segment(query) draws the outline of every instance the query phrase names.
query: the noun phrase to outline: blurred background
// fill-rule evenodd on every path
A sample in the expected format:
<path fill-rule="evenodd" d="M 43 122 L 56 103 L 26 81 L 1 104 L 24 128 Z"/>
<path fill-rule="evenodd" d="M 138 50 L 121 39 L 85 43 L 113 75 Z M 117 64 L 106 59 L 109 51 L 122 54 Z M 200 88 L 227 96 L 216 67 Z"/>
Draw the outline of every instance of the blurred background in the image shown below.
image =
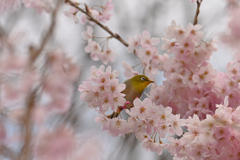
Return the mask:
<path fill-rule="evenodd" d="M 112 137 L 106 132 L 102 130 L 101 126 L 95 122 L 95 118 L 99 113 L 87 107 L 87 104 L 79 99 L 80 95 L 77 89 L 80 84 L 90 76 L 90 67 L 93 66 L 99 67 L 103 63 L 94 61 L 90 58 L 89 54 L 85 53 L 84 49 L 87 43 L 81 36 L 82 32 L 86 30 L 86 25 L 82 25 L 81 23 L 75 24 L 73 20 L 62 13 L 68 10 L 69 6 L 63 5 L 57 15 L 55 31 L 53 35 L 44 48 L 43 52 L 47 53 L 53 50 L 61 48 L 73 62 L 77 64 L 80 73 L 79 77 L 73 84 L 73 91 L 72 98 L 70 102 L 71 106 L 68 110 L 63 113 L 58 113 L 52 114 L 47 123 L 50 128 L 65 122 L 74 129 L 80 142 L 80 149 L 79 154 L 82 159 L 111 160 L 113 159 L 118 160 L 143 160 L 147 159 L 152 160 L 169 160 L 173 157 L 166 151 L 160 156 L 155 153 L 142 149 L 140 144 L 134 135 L 130 134 L 123 137 Z M 197 5 L 187 0 L 128 0 L 113 0 L 114 7 L 111 19 L 106 24 L 113 32 L 117 33 L 125 40 L 131 36 L 135 36 L 142 33 L 145 29 L 154 37 L 162 38 L 164 34 L 164 28 L 171 24 L 172 20 L 184 27 L 193 22 Z M 39 16 L 33 8 L 26 8 L 20 5 L 13 10 L 1 13 L 0 20 L 1 31 L 5 33 L 17 46 L 15 51 L 19 55 L 25 56 L 29 51 L 29 46 L 39 46 L 51 23 L 51 15 L 44 12 Z M 205 40 L 214 40 L 219 41 L 219 36 L 226 30 L 228 17 L 227 5 L 225 0 L 203 0 L 200 11 L 198 24 L 203 25 L 202 30 L 205 35 Z M 108 44 L 117 54 L 115 58 L 115 62 L 109 64 L 114 69 L 118 70 L 120 75 L 118 78 L 122 82 L 126 80 L 123 74 L 124 70 L 120 64 L 124 61 L 131 65 L 135 65 L 139 62 L 135 55 L 127 53 L 126 47 L 115 39 L 111 39 Z M 226 64 L 232 59 L 232 51 L 219 42 L 217 45 L 218 51 L 213 54 L 211 61 L 215 69 L 224 72 Z M 89 6 L 102 5 L 106 3 L 106 0 L 82 0 L 81 3 L 85 3 Z M 14 133 L 20 130 L 14 123 L 4 123 L 8 134 Z M 104 37 L 109 35 L 95 24 L 93 35 Z M 156 77 L 159 86 L 164 76 L 160 72 Z M 158 46 L 160 55 L 164 53 L 161 49 L 161 44 Z M 16 149 L 17 153 L 18 147 L 11 143 L 11 147 Z M 41 60 L 39 60 L 38 65 L 41 65 Z"/>

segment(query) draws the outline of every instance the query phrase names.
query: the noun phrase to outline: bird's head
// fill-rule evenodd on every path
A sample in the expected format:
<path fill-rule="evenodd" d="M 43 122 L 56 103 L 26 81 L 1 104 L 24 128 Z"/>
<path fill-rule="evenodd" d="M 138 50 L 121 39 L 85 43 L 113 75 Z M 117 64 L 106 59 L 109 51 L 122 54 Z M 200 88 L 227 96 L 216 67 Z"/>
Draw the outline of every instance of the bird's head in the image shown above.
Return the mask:
<path fill-rule="evenodd" d="M 134 88 L 135 89 L 140 92 L 142 92 L 150 83 L 154 83 L 153 81 L 149 80 L 149 78 L 147 76 L 143 75 L 138 75 L 133 77 L 129 80 L 131 81 Z"/>

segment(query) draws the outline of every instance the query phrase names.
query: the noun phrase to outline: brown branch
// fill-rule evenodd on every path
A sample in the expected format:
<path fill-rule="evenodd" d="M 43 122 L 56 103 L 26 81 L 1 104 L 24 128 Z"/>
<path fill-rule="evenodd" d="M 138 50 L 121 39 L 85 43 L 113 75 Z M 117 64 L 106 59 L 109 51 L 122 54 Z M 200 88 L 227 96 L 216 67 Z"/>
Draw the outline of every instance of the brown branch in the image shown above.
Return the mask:
<path fill-rule="evenodd" d="M 198 0 L 200 1 L 197 0 L 197 8 L 195 16 L 193 25 L 196 25 L 198 22 L 198 16 L 200 12 L 200 7 L 203 0 Z"/>
<path fill-rule="evenodd" d="M 29 96 L 27 100 L 27 109 L 26 114 L 24 119 L 25 129 L 25 137 L 24 142 L 25 142 L 23 147 L 22 150 L 21 154 L 20 159 L 25 160 L 27 160 L 29 155 L 28 156 L 28 152 L 31 140 L 31 128 L 32 130 L 31 125 L 32 127 L 31 118 L 32 111 L 33 109 L 35 104 L 36 90 L 38 89 L 35 89 Z"/>
<path fill-rule="evenodd" d="M 120 37 L 117 33 L 113 33 L 107 26 L 105 26 L 99 22 L 99 21 L 94 18 L 93 18 L 88 9 L 87 5 L 85 5 L 86 11 L 85 11 L 73 2 L 69 0 L 65 0 L 65 2 L 67 2 L 74 7 L 80 11 L 88 16 L 89 21 L 91 21 L 95 23 L 107 32 L 113 37 L 119 41 L 124 45 L 127 47 L 128 47 L 128 43 Z"/>
<path fill-rule="evenodd" d="M 0 38 L 4 38 L 7 37 L 7 36 L 3 28 L 2 27 L 1 25 L 0 27 Z"/>
<path fill-rule="evenodd" d="M 6 145 L 2 144 L 0 147 L 0 154 L 11 159 L 12 160 L 17 160 L 17 156 L 15 152 L 7 147 Z"/>
<path fill-rule="evenodd" d="M 24 120 L 25 130 L 25 137 L 24 142 L 25 142 L 22 148 L 22 150 L 20 154 L 20 159 L 23 160 L 27 160 L 29 157 L 29 149 L 31 144 L 32 134 L 32 125 L 31 118 L 32 112 L 34 108 L 35 104 L 36 94 L 42 84 L 41 82 L 29 95 L 27 99 L 26 104 L 27 108 Z M 51 37 L 53 33 L 56 24 L 56 20 L 57 12 L 60 7 L 62 0 L 58 0 L 57 3 L 56 7 L 52 13 L 51 15 L 51 19 L 52 21 L 49 29 L 42 41 L 40 46 L 39 49 L 35 49 L 34 47 L 30 47 L 31 59 L 31 66 L 29 67 L 33 67 L 33 64 L 44 48 L 48 41 Z"/>
<path fill-rule="evenodd" d="M 35 60 L 40 54 L 44 48 L 48 41 L 51 37 L 53 34 L 54 29 L 56 24 L 56 20 L 57 12 L 59 8 L 62 1 L 63 0 L 58 0 L 56 6 L 55 10 L 52 12 L 51 17 L 52 23 L 51 21 L 50 27 L 44 38 L 42 39 L 41 46 L 40 45 L 39 49 L 35 49 L 34 47 L 30 47 L 31 57 L 32 62 L 36 61 Z"/>

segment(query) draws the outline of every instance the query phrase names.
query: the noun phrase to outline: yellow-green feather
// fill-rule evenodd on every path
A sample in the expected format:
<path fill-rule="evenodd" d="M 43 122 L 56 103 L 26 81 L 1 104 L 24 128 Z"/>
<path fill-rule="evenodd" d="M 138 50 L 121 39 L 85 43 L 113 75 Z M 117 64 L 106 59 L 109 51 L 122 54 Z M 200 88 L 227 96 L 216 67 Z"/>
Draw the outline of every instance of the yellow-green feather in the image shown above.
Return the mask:
<path fill-rule="evenodd" d="M 121 92 L 125 94 L 125 98 L 127 102 L 129 102 L 131 106 L 133 106 L 133 102 L 136 97 L 140 98 L 144 89 L 150 84 L 148 83 L 153 83 L 153 81 L 150 81 L 149 78 L 144 75 L 137 75 L 132 78 L 125 81 L 124 83 L 126 86 L 125 90 Z M 123 108 L 119 106 L 117 111 L 112 113 L 112 114 L 107 117 L 112 118 L 118 117 L 118 116 L 123 109 Z M 144 80 L 140 79 L 143 77 L 144 77 Z"/>
<path fill-rule="evenodd" d="M 139 75 L 135 76 L 133 78 L 129 79 L 123 83 L 126 85 L 126 89 L 121 93 L 123 93 L 127 96 L 125 96 L 126 101 L 130 102 L 130 104 L 133 104 L 133 102 L 136 97 L 140 98 L 142 94 L 142 93 L 144 90 L 152 81 L 148 80 L 150 79 L 144 75 Z M 143 81 L 142 82 L 141 77 L 145 77 L 145 81 Z"/>

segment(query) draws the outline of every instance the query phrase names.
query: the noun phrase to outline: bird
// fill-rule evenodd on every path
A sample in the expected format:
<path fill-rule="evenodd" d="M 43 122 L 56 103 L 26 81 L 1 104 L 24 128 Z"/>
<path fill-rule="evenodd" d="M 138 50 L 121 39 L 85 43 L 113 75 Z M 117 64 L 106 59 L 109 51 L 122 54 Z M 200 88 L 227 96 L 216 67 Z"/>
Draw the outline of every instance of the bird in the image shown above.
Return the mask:
<path fill-rule="evenodd" d="M 125 91 L 124 89 L 121 93 L 125 94 L 126 104 L 123 106 L 118 106 L 118 108 L 116 112 L 114 112 L 110 115 L 108 115 L 108 118 L 112 119 L 113 118 L 118 117 L 118 116 L 122 110 L 126 108 L 129 109 L 132 107 L 133 107 L 133 102 L 135 99 L 136 98 L 140 98 L 144 90 L 150 83 L 154 83 L 154 81 L 151 81 L 147 76 L 143 75 L 137 75 L 127 80 L 123 83 L 126 85 Z"/>

